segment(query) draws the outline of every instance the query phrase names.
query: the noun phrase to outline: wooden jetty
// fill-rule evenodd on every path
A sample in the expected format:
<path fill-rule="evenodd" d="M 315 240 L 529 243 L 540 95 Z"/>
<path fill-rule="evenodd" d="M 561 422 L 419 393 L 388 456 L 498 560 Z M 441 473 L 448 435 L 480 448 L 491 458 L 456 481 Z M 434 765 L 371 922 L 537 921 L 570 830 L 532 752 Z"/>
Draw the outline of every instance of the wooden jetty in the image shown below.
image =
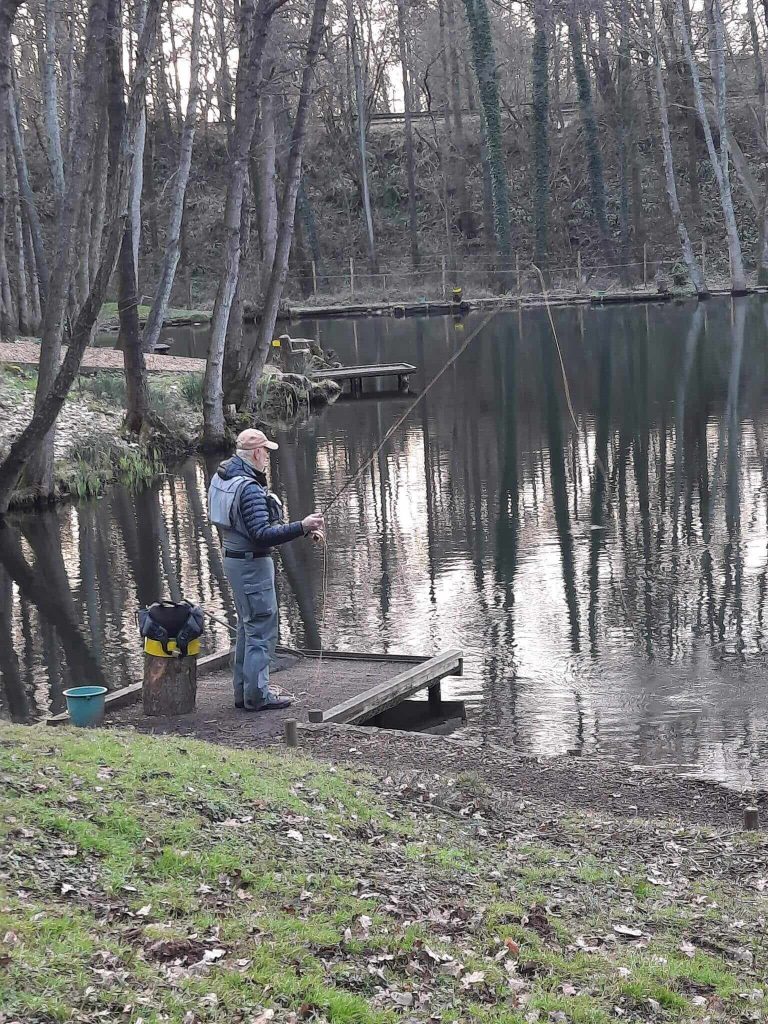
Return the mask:
<path fill-rule="evenodd" d="M 405 392 L 408 388 L 409 375 L 417 371 L 417 366 L 407 363 L 394 363 L 390 364 L 377 364 L 348 366 L 312 371 L 308 375 L 311 380 L 334 380 L 343 386 L 344 382 L 349 382 L 351 394 L 356 397 L 363 393 L 363 380 L 368 379 L 392 377 L 397 377 L 398 390 Z"/>
<path fill-rule="evenodd" d="M 313 723 L 362 724 L 381 715 L 422 689 L 427 689 L 429 703 L 434 709 L 441 704 L 441 680 L 450 675 L 463 675 L 463 656 L 461 650 L 453 649 L 424 661 L 389 679 L 324 711 L 314 709 L 309 712 L 309 721 Z"/>
<path fill-rule="evenodd" d="M 326 725 L 337 727 L 363 723 L 367 726 L 435 734 L 451 732 L 467 719 L 463 701 L 442 700 L 440 685 L 445 676 L 462 674 L 462 653 L 455 649 L 433 657 L 305 650 L 278 647 L 280 670 L 273 673 L 271 683 L 273 690 L 291 697 L 293 704 L 284 710 L 252 714 L 233 708 L 231 661 L 232 650 L 199 659 L 196 705 L 191 713 L 149 717 L 143 713 L 141 682 L 108 694 L 106 727 L 130 727 L 144 733 L 186 735 L 230 746 L 248 748 L 280 743 L 288 730 L 286 722 L 302 721 L 304 730 Z M 66 712 L 48 719 L 50 725 L 69 724 Z M 419 691 L 427 689 L 428 699 L 407 699 Z"/>

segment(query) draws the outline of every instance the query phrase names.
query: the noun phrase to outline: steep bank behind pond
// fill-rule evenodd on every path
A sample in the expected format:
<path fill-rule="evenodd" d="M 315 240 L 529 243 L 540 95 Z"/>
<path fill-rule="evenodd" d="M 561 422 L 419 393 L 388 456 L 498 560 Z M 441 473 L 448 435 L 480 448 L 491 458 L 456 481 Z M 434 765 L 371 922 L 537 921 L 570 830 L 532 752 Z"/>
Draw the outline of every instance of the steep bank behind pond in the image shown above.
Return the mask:
<path fill-rule="evenodd" d="M 555 1022 L 664 1021 L 750 1022 L 766 1020 L 765 983 L 766 837 L 671 820 L 616 817 L 610 811 L 561 813 L 537 797 L 502 801 L 480 795 L 476 778 L 454 775 L 448 760 L 439 773 L 375 775 L 279 752 L 236 752 L 187 739 L 150 739 L 133 735 L 0 727 L 0 1019 L 35 1024 L 52 1021 L 204 1022 L 329 1021 L 347 1024 L 443 1021 Z"/>

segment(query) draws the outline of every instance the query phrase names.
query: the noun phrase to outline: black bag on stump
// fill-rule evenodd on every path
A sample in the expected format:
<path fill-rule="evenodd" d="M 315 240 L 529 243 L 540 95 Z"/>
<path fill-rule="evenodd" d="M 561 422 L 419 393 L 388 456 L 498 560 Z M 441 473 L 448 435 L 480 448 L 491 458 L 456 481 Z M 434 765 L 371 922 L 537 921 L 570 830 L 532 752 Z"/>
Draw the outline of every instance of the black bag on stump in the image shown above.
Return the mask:
<path fill-rule="evenodd" d="M 159 642 L 167 656 L 183 657 L 187 656 L 190 642 L 203 634 L 203 609 L 185 600 L 178 603 L 164 600 L 155 603 L 146 608 L 140 609 L 138 613 L 138 623 L 141 636 Z M 168 643 L 172 638 L 176 644 L 176 651 L 169 651 Z"/>

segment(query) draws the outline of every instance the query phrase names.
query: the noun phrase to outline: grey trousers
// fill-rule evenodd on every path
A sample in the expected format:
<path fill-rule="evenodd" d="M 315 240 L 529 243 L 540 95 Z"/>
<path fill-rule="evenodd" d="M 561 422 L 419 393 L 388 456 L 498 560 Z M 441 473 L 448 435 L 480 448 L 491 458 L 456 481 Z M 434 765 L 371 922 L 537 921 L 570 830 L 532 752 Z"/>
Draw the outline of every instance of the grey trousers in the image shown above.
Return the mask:
<path fill-rule="evenodd" d="M 278 612 L 275 588 L 275 570 L 272 558 L 238 559 L 224 557 L 224 570 L 232 588 L 238 616 L 238 624 L 233 682 L 235 702 L 252 707 L 269 698 L 269 678 L 270 662 L 274 657 L 278 636 Z"/>

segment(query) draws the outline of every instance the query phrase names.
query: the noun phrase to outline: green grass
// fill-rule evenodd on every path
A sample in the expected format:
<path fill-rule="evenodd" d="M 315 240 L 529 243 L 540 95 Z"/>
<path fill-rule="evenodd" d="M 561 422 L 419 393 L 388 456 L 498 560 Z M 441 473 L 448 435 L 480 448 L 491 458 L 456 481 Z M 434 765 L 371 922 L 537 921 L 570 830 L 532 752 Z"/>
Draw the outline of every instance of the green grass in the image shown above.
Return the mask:
<path fill-rule="evenodd" d="M 528 1020 L 602 1024 L 618 1020 L 741 1022 L 765 1019 L 765 1003 L 754 996 L 765 974 L 765 900 L 753 883 L 766 866 L 765 839 L 676 830 L 666 823 L 603 824 L 580 817 L 554 824 L 546 816 L 477 821 L 427 807 L 358 771 L 336 770 L 289 752 L 243 752 L 189 740 L 118 733 L 0 726 L 0 1019 L 35 1024 L 54 1021 L 234 1022 L 311 1020 L 347 1024 L 443 1021 L 527 1024 Z M 654 864 L 675 880 L 668 888 L 642 882 Z M 613 927 L 630 923 L 643 933 L 639 939 L 618 935 Z M 481 793 L 482 781 L 472 780 L 471 793 Z"/>

